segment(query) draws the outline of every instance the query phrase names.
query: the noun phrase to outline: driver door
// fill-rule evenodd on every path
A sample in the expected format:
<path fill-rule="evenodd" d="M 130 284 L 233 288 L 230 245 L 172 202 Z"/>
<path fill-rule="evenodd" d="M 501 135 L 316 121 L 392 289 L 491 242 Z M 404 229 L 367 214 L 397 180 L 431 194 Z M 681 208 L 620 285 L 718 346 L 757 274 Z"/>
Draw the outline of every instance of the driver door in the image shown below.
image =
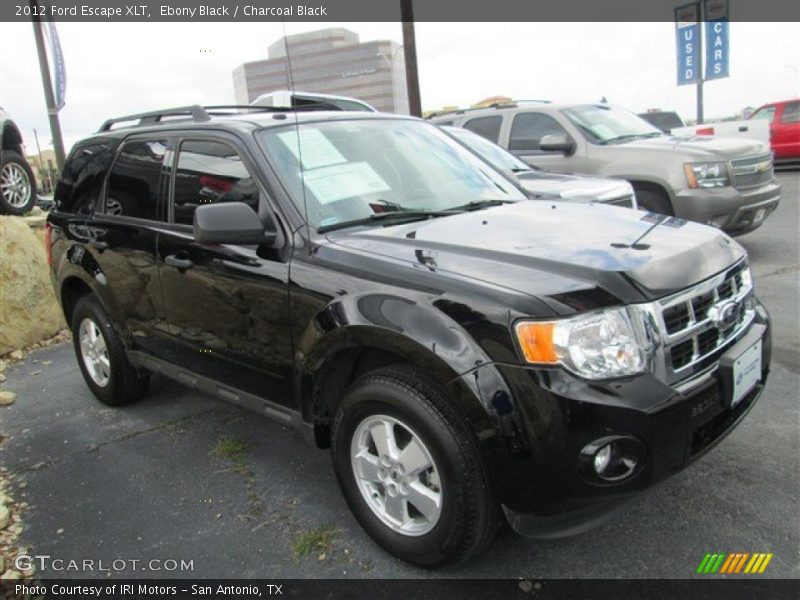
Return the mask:
<path fill-rule="evenodd" d="M 159 234 L 156 257 L 163 300 L 161 330 L 170 347 L 170 362 L 234 388 L 286 405 L 291 404 L 292 358 L 288 286 L 289 263 L 281 259 L 278 252 L 271 253 L 252 245 L 204 244 L 195 241 L 192 227 L 194 212 L 200 205 L 233 201 L 243 202 L 253 207 L 265 224 L 275 218 L 266 194 L 254 176 L 253 164 L 233 137 L 208 135 L 187 137 L 179 140 L 174 159 L 167 228 Z"/>

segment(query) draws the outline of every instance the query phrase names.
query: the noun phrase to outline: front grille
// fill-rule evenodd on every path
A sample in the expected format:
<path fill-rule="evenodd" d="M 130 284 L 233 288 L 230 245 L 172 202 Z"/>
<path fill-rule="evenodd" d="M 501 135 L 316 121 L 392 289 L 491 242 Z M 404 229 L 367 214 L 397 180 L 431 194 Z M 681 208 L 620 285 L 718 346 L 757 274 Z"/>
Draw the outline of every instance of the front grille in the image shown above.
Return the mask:
<path fill-rule="evenodd" d="M 771 181 L 774 176 L 773 161 L 771 153 L 732 160 L 731 165 L 732 185 L 738 189 L 743 189 L 755 187 L 765 184 Z"/>
<path fill-rule="evenodd" d="M 750 280 L 744 277 L 744 262 L 735 267 L 696 286 L 659 302 L 660 316 L 657 321 L 661 334 L 666 371 L 665 375 L 669 383 L 674 383 L 690 377 L 695 371 L 694 367 L 704 368 L 720 350 L 730 344 L 746 327 L 753 320 L 753 311 L 746 309 L 746 302 L 752 291 Z M 726 318 L 721 317 L 724 312 Z"/>

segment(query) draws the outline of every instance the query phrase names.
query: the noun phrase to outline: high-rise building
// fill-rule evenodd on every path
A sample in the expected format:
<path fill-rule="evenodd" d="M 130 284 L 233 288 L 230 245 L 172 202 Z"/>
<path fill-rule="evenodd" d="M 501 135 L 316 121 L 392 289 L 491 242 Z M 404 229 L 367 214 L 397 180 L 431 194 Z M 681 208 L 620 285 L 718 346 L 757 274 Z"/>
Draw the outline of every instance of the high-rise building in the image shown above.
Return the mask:
<path fill-rule="evenodd" d="M 355 97 L 370 104 L 381 112 L 408 113 L 408 101 L 405 83 L 405 69 L 402 47 L 395 42 L 387 40 L 360 42 L 358 33 L 342 28 L 333 28 L 287 36 L 268 46 L 268 59 L 242 64 L 233 71 L 233 79 L 237 104 L 248 104 L 262 94 L 274 91 L 293 89 L 298 91 L 330 94 Z M 289 77 L 289 64 L 291 68 L 292 82 Z"/>

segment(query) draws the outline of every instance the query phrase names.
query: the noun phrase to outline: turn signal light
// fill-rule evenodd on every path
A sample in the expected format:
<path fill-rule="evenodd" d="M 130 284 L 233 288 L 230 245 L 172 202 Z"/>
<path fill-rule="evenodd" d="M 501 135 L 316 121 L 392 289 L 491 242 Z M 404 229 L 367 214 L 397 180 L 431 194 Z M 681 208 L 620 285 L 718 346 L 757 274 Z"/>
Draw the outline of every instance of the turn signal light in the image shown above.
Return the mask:
<path fill-rule="evenodd" d="M 516 331 L 519 342 L 525 358 L 529 363 L 550 364 L 554 364 L 558 363 L 558 358 L 555 347 L 553 343 L 553 334 L 555 323 L 549 322 L 526 322 L 517 324 Z"/>

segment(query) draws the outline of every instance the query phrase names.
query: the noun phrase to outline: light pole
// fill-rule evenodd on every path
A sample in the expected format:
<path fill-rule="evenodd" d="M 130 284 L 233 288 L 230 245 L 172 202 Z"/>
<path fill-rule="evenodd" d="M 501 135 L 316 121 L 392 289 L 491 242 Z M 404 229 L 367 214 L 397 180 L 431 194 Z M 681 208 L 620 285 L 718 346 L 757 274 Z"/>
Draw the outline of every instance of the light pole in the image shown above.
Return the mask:
<path fill-rule="evenodd" d="M 401 0 L 401 14 L 403 37 L 403 45 L 405 52 L 406 85 L 408 91 L 409 111 L 412 116 L 421 117 L 422 115 L 418 73 L 412 0 Z"/>

